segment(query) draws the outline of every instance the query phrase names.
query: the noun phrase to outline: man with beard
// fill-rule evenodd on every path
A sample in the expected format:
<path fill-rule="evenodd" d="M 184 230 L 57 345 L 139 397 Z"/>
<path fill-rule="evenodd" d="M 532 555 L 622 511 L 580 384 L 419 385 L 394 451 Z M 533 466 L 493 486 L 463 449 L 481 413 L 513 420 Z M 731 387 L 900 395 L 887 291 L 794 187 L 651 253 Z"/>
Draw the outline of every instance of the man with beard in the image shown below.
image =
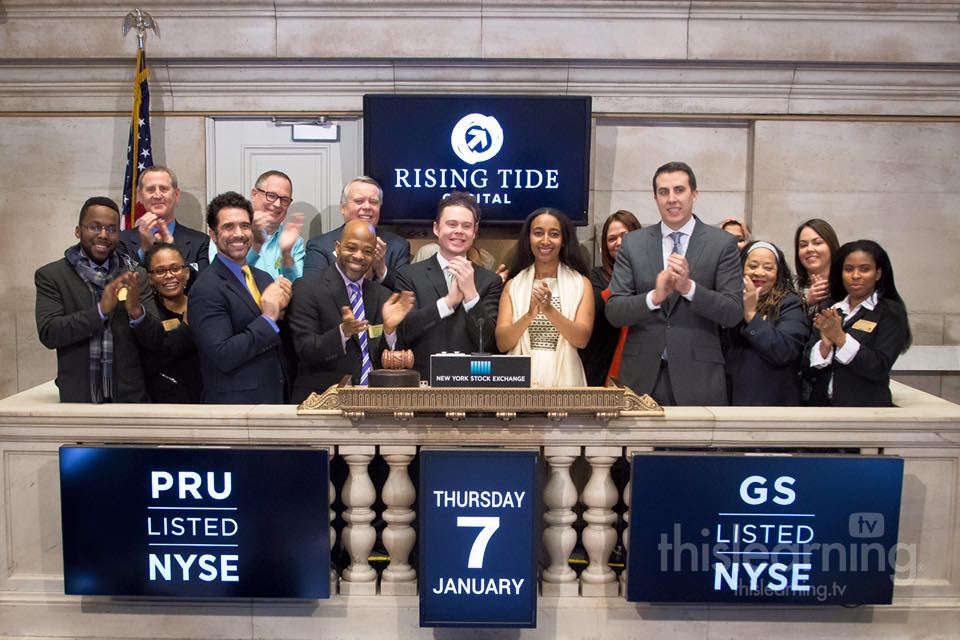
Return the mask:
<path fill-rule="evenodd" d="M 398 294 L 365 277 L 376 257 L 377 238 L 373 225 L 360 219 L 347 222 L 336 245 L 336 263 L 319 273 L 308 273 L 294 284 L 294 293 L 289 312 L 289 322 L 299 362 L 299 367 L 292 394 L 292 402 L 299 403 L 306 399 L 312 391 L 323 390 L 350 374 L 354 385 L 366 384 L 368 375 L 379 361 L 383 349 L 396 347 L 396 329 L 413 305 L 413 295 L 409 292 Z"/>
<path fill-rule="evenodd" d="M 204 403 L 278 404 L 283 402 L 285 377 L 282 357 L 279 321 L 290 300 L 292 285 L 283 275 L 274 281 L 269 274 L 247 264 L 247 256 L 252 244 L 253 209 L 250 202 L 236 192 L 227 192 L 214 198 L 206 209 L 210 238 L 215 242 L 218 252 L 209 268 L 198 277 L 190 293 L 188 318 L 199 350 L 204 389 Z"/>
<path fill-rule="evenodd" d="M 118 248 L 120 216 L 117 204 L 107 197 L 92 197 L 83 204 L 75 234 L 79 242 L 66 250 L 63 258 L 36 270 L 36 319 L 39 339 L 46 347 L 57 350 L 57 383 L 61 402 L 148 402 L 137 344 L 155 345 L 162 341 L 163 328 L 153 315 L 145 313 L 144 304 L 152 305 L 152 292 L 143 269 L 129 270 L 128 259 Z"/>

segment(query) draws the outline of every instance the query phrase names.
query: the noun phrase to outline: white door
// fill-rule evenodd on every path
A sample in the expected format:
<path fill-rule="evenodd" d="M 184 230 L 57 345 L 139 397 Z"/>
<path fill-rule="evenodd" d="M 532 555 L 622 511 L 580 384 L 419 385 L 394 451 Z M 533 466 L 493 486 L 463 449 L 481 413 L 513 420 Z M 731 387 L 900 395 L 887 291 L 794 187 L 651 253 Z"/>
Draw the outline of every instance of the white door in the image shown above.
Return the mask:
<path fill-rule="evenodd" d="M 305 240 L 340 225 L 342 221 L 339 210 L 340 194 L 345 181 L 361 174 L 362 142 L 360 120 L 337 121 L 339 139 L 331 142 L 293 141 L 291 124 L 276 124 L 269 118 L 207 118 L 207 201 L 217 194 L 232 190 L 248 197 L 257 176 L 268 170 L 281 170 L 292 178 L 294 200 L 288 212 L 303 212 L 306 218 Z"/>

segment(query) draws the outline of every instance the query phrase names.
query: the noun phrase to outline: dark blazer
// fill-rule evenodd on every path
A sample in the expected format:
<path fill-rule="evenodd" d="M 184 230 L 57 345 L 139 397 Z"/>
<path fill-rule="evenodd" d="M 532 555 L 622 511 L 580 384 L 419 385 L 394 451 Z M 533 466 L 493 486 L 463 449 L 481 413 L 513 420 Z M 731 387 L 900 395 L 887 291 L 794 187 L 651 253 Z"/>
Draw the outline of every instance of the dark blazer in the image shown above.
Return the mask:
<path fill-rule="evenodd" d="M 726 331 L 727 342 L 726 361 L 731 404 L 740 406 L 749 405 L 774 406 L 796 406 L 800 404 L 800 375 L 802 367 L 802 355 L 809 333 L 809 325 L 802 300 L 797 295 L 789 294 L 781 301 L 779 314 L 775 320 L 764 319 L 758 313 L 749 324 L 742 321 L 734 328 Z"/>
<path fill-rule="evenodd" d="M 344 224 L 330 231 L 310 239 L 306 246 L 305 252 L 304 273 L 319 272 L 336 264 L 336 258 L 334 254 L 335 244 L 341 237 Z M 395 279 L 400 268 L 410 263 L 410 246 L 407 240 L 391 232 L 378 229 L 377 234 L 387 245 L 385 260 L 387 272 L 381 284 L 387 288 L 396 291 Z"/>
<path fill-rule="evenodd" d="M 820 332 L 814 327 L 804 353 L 806 373 L 811 376 L 813 388 L 810 403 L 816 405 L 849 406 L 893 406 L 889 385 L 891 368 L 906 344 L 909 330 L 906 311 L 900 303 L 881 298 L 873 311 L 862 307 L 850 318 L 844 320 L 844 331 L 861 343 L 858 352 L 848 364 L 844 365 L 834 360 L 832 364 L 822 369 L 809 368 L 809 352 L 820 339 Z M 866 327 L 854 328 L 859 320 L 875 323 L 871 331 L 867 331 Z M 833 377 L 832 399 L 827 397 L 827 390 L 831 373 Z"/>
<path fill-rule="evenodd" d="M 57 383 L 61 402 L 91 402 L 89 372 L 89 339 L 102 331 L 106 323 L 100 317 L 97 305 L 85 283 L 65 258 L 40 267 L 35 274 L 36 296 L 36 320 L 39 339 L 44 346 L 57 351 Z M 112 398 L 114 402 L 148 402 L 138 348 L 139 344 L 157 344 L 162 341 L 162 327 L 151 312 L 153 304 L 152 293 L 146 274 L 140 269 L 141 301 L 147 311 L 146 316 L 137 326 L 131 327 L 124 305 L 120 303 L 108 319 L 113 337 L 114 354 Z"/>
<path fill-rule="evenodd" d="M 178 221 L 173 236 L 174 244 L 182 253 L 188 265 L 196 265 L 198 271 L 204 270 L 209 264 L 209 243 L 210 239 L 208 235 L 187 226 Z M 121 232 L 120 241 L 126 252 L 135 260 L 139 262 L 140 238 L 138 229 L 128 229 Z"/>
<path fill-rule="evenodd" d="M 147 390 L 152 402 L 159 403 L 189 403 L 194 404 L 202 402 L 202 380 L 199 357 L 190 326 L 181 322 L 176 327 L 164 331 L 162 344 L 154 347 L 142 347 L 141 358 Z M 155 305 L 158 321 L 182 320 L 182 316 L 166 308 L 158 298 Z"/>
<path fill-rule="evenodd" d="M 294 292 L 287 316 L 299 362 L 291 402 L 300 403 L 313 391 L 321 391 L 338 382 L 346 375 L 351 375 L 355 384 L 359 384 L 361 371 L 361 353 L 359 340 L 355 335 L 348 340 L 344 352 L 339 326 L 341 322 L 341 308 L 350 306 L 348 291 L 336 266 L 308 274 L 294 282 Z M 382 306 L 393 293 L 376 282 L 367 281 L 362 287 L 365 316 L 371 325 L 382 324 Z M 380 368 L 380 355 L 386 347 L 386 339 L 382 337 L 368 338 L 368 351 L 374 368 Z"/>
<path fill-rule="evenodd" d="M 742 273 L 735 238 L 727 232 L 705 224 L 697 219 L 685 255 L 690 267 L 690 278 L 696 282 L 695 298 L 690 302 L 674 291 L 659 309 L 651 310 L 646 306 L 646 294 L 655 288 L 656 275 L 664 268 L 660 223 L 631 232 L 624 239 L 617 256 L 610 284 L 611 293 L 606 306 L 606 316 L 613 326 L 630 326 L 621 364 L 621 381 L 639 394 L 651 393 L 657 379 L 662 354 L 666 347 L 668 368 L 676 401 L 680 405 L 727 405 L 724 361 L 719 334 L 721 327 L 733 327 L 743 318 Z"/>
<path fill-rule="evenodd" d="M 201 273 L 190 292 L 188 318 L 200 356 L 204 402 L 223 404 L 279 404 L 283 402 L 284 369 L 281 354 L 281 337 L 262 314 L 245 285 L 238 279 L 218 255 L 207 270 Z M 274 281 L 270 275 L 256 268 L 251 268 L 256 283 L 261 292 Z"/>
<path fill-rule="evenodd" d="M 580 358 L 584 368 L 588 386 L 604 386 L 620 336 L 620 328 L 610 324 L 605 314 L 605 307 L 606 303 L 601 294 L 608 287 L 609 283 L 601 265 L 590 270 L 589 277 L 593 290 L 595 309 L 595 318 L 591 336 L 587 346 L 579 351 Z"/>
<path fill-rule="evenodd" d="M 429 379 L 430 355 L 445 351 L 470 353 L 480 350 L 481 322 L 483 350 L 496 351 L 494 335 L 503 283 L 499 275 L 474 264 L 474 279 L 480 299 L 469 312 L 464 311 L 463 304 L 458 304 L 451 316 L 441 319 L 436 304 L 437 300 L 447 295 L 448 287 L 436 255 L 429 259 L 403 267 L 397 275 L 396 291 L 413 291 L 416 297 L 415 307 L 407 315 L 401 325 L 401 333 L 405 345 L 414 350 L 415 368 L 419 371 L 422 379 Z"/>

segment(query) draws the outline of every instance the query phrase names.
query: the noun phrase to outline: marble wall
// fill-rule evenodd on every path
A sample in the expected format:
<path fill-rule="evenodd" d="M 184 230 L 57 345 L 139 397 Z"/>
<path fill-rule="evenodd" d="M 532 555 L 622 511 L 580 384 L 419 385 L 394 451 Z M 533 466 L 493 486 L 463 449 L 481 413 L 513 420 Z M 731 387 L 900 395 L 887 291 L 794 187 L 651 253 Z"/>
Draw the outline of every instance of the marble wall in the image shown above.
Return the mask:
<path fill-rule="evenodd" d="M 629 208 L 645 223 L 658 219 L 649 184 L 655 166 L 672 159 L 686 159 L 696 171 L 702 188 L 696 211 L 709 223 L 730 215 L 746 215 L 757 235 L 772 239 L 792 255 L 792 231 L 799 220 L 818 215 L 834 222 L 842 238 L 874 236 L 891 251 L 919 344 L 960 344 L 960 290 L 949 284 L 960 280 L 955 204 L 960 185 L 960 71 L 952 64 L 960 55 L 960 2 L 799 3 L 666 1 L 650 2 L 556 0 L 548 4 L 515 0 L 397 2 L 374 6 L 356 1 L 249 0 L 218 3 L 185 0 L 154 10 L 164 37 L 149 36 L 155 158 L 177 169 L 184 191 L 180 215 L 192 226 L 201 226 L 206 190 L 205 117 L 213 115 L 359 115 L 363 93 L 504 93 L 592 95 L 595 115 L 590 193 L 593 224 L 579 231 L 588 246 L 610 210 Z M 52 377 L 55 357 L 36 341 L 32 274 L 72 242 L 78 205 L 92 193 L 117 194 L 123 171 L 132 73 L 133 37 L 121 38 L 120 22 L 129 7 L 119 2 L 7 0 L 0 7 L 0 262 L 13 302 L 0 311 L 0 398 Z M 923 388 L 960 400 L 960 384 L 939 376 Z M 505 242 L 491 237 L 491 246 L 502 249 Z"/>

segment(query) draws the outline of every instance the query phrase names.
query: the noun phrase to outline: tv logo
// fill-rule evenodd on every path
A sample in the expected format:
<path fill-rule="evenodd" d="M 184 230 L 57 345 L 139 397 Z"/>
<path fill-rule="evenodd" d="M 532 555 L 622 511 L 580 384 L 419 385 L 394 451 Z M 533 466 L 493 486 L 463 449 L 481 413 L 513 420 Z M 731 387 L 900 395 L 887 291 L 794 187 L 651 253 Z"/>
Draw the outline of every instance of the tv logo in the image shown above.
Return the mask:
<path fill-rule="evenodd" d="M 454 152 L 461 160 L 471 165 L 489 160 L 497 155 L 502 147 L 504 135 L 503 131 L 496 118 L 477 113 L 472 113 L 461 118 L 454 127 L 451 134 L 451 145 Z"/>
<path fill-rule="evenodd" d="M 883 536 L 884 532 L 884 515 L 880 513 L 866 512 L 850 513 L 848 524 L 849 533 L 851 537 L 860 538 L 875 538 Z"/>
<path fill-rule="evenodd" d="M 470 371 L 471 375 L 490 375 L 492 371 L 492 363 L 489 361 L 470 361 Z"/>

